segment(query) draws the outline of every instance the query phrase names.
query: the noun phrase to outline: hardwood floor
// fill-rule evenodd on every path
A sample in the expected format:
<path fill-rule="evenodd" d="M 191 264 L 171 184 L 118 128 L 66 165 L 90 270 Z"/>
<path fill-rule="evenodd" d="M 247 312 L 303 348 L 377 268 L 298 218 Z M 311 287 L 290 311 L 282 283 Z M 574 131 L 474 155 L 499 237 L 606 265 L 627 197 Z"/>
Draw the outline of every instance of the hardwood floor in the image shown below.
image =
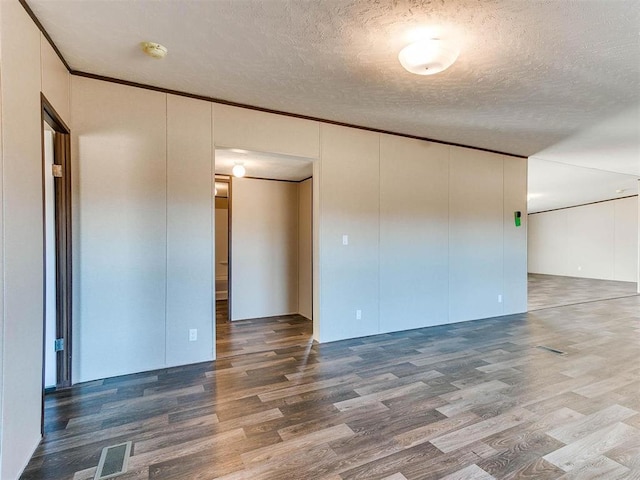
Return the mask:
<path fill-rule="evenodd" d="M 130 440 L 134 443 L 128 472 L 118 479 L 215 479 L 450 479 L 640 479 L 640 296 L 545 309 L 525 314 L 421 329 L 333 343 L 285 346 L 256 353 L 247 353 L 200 364 L 90 382 L 46 397 L 46 435 L 24 474 L 22 479 L 92 479 L 102 447 Z M 544 346 L 566 353 L 561 355 L 539 347 Z"/>
<path fill-rule="evenodd" d="M 536 274 L 528 274 L 528 301 L 529 311 L 581 303 L 597 300 L 603 300 L 637 295 L 636 282 L 624 282 L 560 276 Z"/>
<path fill-rule="evenodd" d="M 227 305 L 227 301 L 216 301 L 216 353 L 218 359 L 244 354 L 271 351 L 297 346 L 304 348 L 311 345 L 312 339 L 312 321 L 299 315 L 287 315 L 276 317 L 252 319 L 229 322 Z"/>

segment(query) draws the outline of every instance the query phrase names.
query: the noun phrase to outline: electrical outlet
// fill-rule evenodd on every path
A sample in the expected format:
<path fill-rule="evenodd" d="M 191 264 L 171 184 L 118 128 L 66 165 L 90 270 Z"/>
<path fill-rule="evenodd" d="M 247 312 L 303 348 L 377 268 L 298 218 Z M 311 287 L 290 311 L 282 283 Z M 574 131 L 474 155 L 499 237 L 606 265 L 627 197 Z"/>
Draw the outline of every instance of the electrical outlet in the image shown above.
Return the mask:
<path fill-rule="evenodd" d="M 348 235 L 346 235 L 346 234 L 342 236 L 342 243 L 343 245 L 347 245 L 349 244 L 349 240 Z"/>
<path fill-rule="evenodd" d="M 498 296 L 498 303 L 502 303 L 502 296 L 500 293 Z"/>
<path fill-rule="evenodd" d="M 190 342 L 197 341 L 198 332 L 197 329 L 190 329 L 189 332 L 189 340 Z"/>
<path fill-rule="evenodd" d="M 362 318 L 362 311 L 358 309 L 357 311 L 356 309 L 356 319 L 359 320 Z"/>

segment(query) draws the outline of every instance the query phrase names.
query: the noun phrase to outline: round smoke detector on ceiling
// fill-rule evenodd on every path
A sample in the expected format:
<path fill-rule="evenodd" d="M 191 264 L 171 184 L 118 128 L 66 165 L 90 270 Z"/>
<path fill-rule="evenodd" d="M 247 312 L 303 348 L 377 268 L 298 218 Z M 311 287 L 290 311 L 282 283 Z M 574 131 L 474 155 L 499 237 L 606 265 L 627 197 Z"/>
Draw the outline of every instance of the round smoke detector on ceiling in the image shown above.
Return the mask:
<path fill-rule="evenodd" d="M 141 45 L 143 51 L 148 55 L 154 58 L 160 59 L 165 57 L 168 51 L 166 47 L 158 43 L 152 42 L 142 42 Z"/>
<path fill-rule="evenodd" d="M 459 55 L 459 51 L 456 47 L 444 40 L 436 38 L 422 40 L 409 44 L 400 51 L 398 58 L 402 66 L 408 71 L 415 74 L 424 75 L 430 75 L 438 73 L 446 69 L 452 65 Z"/>

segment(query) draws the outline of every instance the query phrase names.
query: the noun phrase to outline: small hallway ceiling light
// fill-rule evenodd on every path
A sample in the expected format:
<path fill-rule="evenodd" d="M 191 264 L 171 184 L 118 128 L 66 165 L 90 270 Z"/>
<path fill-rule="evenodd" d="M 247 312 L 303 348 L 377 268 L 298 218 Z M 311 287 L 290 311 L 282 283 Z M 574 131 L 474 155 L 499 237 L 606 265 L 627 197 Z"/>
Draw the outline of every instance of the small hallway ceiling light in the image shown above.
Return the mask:
<path fill-rule="evenodd" d="M 238 178 L 241 178 L 245 176 L 246 170 L 244 166 L 241 164 L 237 163 L 233 166 L 232 171 L 233 175 Z"/>
<path fill-rule="evenodd" d="M 152 42 L 142 42 L 141 45 L 142 50 L 148 55 L 153 58 L 160 59 L 164 58 L 168 52 L 167 48 L 162 45 L 158 43 Z"/>
<path fill-rule="evenodd" d="M 452 44 L 442 39 L 435 38 L 422 40 L 409 44 L 400 51 L 398 58 L 402 66 L 408 71 L 415 74 L 424 75 L 430 75 L 438 73 L 445 70 L 453 64 L 459 55 L 459 50 Z"/>

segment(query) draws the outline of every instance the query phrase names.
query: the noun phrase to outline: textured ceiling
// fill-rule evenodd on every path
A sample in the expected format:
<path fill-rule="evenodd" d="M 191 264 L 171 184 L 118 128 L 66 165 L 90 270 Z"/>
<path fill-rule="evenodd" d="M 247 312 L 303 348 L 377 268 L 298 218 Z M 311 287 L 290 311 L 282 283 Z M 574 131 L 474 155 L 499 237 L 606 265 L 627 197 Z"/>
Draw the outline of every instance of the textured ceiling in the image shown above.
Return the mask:
<path fill-rule="evenodd" d="M 293 181 L 299 181 L 311 177 L 313 172 L 312 160 L 307 158 L 276 154 L 249 151 L 245 150 L 217 148 L 215 154 L 216 155 L 215 162 L 216 174 L 231 175 L 233 167 L 236 163 L 242 164 L 246 168 L 246 177 Z"/>
<path fill-rule="evenodd" d="M 531 213 L 584 204 L 617 198 L 626 197 L 638 194 L 638 176 L 628 175 L 543 160 L 533 157 L 528 160 L 528 212 Z"/>
<path fill-rule="evenodd" d="M 521 155 L 530 156 L 640 101 L 640 0 L 445 0 L 322 0 L 292 0 L 128 1 L 26 0 L 72 69 L 266 108 Z M 454 39 L 462 50 L 457 62 L 448 71 L 432 76 L 415 76 L 404 71 L 397 61 L 397 52 L 408 42 L 425 34 L 426 27 L 436 27 L 438 36 Z M 170 53 L 162 62 L 143 56 L 138 43 L 148 40 L 166 44 Z"/>
<path fill-rule="evenodd" d="M 533 158 L 613 172 L 628 174 L 640 177 L 640 104 L 635 104 L 619 114 L 580 132 L 534 155 Z"/>

